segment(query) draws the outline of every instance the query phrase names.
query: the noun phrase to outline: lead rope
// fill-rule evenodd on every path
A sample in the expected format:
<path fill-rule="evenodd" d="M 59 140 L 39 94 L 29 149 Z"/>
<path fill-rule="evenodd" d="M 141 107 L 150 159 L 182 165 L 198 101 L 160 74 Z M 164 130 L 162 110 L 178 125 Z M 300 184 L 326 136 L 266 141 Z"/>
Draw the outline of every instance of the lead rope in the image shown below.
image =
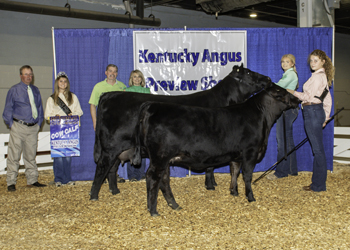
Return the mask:
<path fill-rule="evenodd" d="M 253 184 L 257 184 L 255 183 L 259 181 L 259 180 L 263 178 L 276 168 L 276 166 L 285 158 L 283 158 L 279 160 L 267 170 L 253 182 Z M 308 140 L 307 136 L 305 139 L 296 146 L 290 151 L 288 152 L 287 156 L 288 156 L 295 151 L 305 144 Z M 326 123 L 326 125 L 332 121 L 335 117 L 337 115 L 345 108 L 343 106 L 339 111 L 334 114 Z"/>

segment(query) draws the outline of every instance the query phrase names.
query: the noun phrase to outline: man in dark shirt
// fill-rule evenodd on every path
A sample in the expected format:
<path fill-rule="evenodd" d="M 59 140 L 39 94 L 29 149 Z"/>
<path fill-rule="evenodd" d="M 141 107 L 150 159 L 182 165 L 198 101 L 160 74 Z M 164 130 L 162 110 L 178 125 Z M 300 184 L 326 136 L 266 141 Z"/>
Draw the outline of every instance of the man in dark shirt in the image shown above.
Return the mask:
<path fill-rule="evenodd" d="M 31 84 L 33 79 L 33 69 L 28 65 L 20 67 L 20 74 L 21 82 L 11 87 L 7 94 L 5 106 L 3 114 L 3 118 L 5 122 L 10 128 L 10 137 L 8 146 L 7 169 L 7 181 L 8 191 L 16 191 L 15 185 L 16 184 L 21 154 L 23 151 L 23 159 L 26 171 L 27 186 L 32 187 L 40 187 L 47 186 L 38 182 L 38 172 L 35 158 L 36 154 L 38 138 L 38 134 L 40 126 L 44 119 L 41 96 L 38 88 Z"/>

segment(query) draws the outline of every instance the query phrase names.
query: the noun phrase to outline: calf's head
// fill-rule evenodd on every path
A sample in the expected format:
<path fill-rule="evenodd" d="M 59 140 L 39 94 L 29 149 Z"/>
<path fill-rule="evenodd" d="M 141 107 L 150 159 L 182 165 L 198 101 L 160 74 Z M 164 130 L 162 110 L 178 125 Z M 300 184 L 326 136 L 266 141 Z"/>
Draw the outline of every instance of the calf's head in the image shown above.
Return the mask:
<path fill-rule="evenodd" d="M 262 89 L 270 87 L 272 84 L 271 79 L 267 76 L 258 73 L 250 70 L 251 69 L 245 68 L 244 68 L 242 63 L 241 66 L 239 66 L 235 65 L 232 70 L 230 74 L 231 77 L 238 81 L 239 81 L 242 86 L 251 88 L 252 92 L 253 93 L 257 92 Z"/>
<path fill-rule="evenodd" d="M 298 98 L 291 94 L 285 89 L 275 84 L 272 84 L 272 85 L 270 88 L 266 89 L 267 93 L 275 99 L 287 105 L 288 106 L 284 109 L 286 110 L 292 108 L 297 108 L 300 102 L 301 102 Z"/>

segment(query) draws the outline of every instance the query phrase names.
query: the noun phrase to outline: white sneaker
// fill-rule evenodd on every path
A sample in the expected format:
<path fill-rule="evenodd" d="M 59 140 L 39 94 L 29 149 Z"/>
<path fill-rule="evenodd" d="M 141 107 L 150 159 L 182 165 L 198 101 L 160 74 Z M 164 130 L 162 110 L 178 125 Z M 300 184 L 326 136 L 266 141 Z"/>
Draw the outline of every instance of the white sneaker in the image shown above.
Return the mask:
<path fill-rule="evenodd" d="M 55 183 L 56 187 L 61 187 L 62 185 L 62 183 L 61 182 L 57 182 Z"/>
<path fill-rule="evenodd" d="M 74 181 L 70 181 L 65 185 L 75 185 L 75 182 Z"/>

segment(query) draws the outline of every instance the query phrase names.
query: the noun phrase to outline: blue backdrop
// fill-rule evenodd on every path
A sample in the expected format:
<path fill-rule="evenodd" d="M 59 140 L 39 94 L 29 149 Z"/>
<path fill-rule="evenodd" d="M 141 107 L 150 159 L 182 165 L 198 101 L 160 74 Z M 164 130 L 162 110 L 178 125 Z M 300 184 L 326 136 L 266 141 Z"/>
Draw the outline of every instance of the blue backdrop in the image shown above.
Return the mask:
<path fill-rule="evenodd" d="M 89 98 L 94 85 L 98 82 L 105 79 L 105 69 L 108 64 L 116 64 L 119 69 L 117 79 L 127 84 L 130 73 L 133 69 L 133 33 L 134 29 L 55 29 L 54 33 L 57 71 L 65 71 L 68 75 L 71 85 L 71 91 L 75 93 L 79 99 L 84 114 L 81 118 L 81 157 L 73 157 L 72 166 L 72 180 L 93 180 L 96 166 L 93 159 L 94 133 L 90 112 Z M 298 91 L 302 91 L 302 86 L 311 75 L 307 59 L 309 54 L 315 49 L 321 49 L 332 59 L 332 41 L 333 33 L 332 28 L 247 28 L 247 54 L 248 68 L 259 73 L 269 76 L 275 83 L 282 77 L 283 71 L 280 65 L 282 55 L 290 53 L 295 55 L 299 81 L 299 87 Z M 264 160 L 256 166 L 255 171 L 264 171 L 273 165 L 277 160 L 277 151 L 275 127 L 273 127 L 270 134 L 267 151 Z M 334 126 L 333 120 L 323 131 L 328 170 L 333 170 L 333 148 Z M 308 142 L 297 151 L 298 171 L 312 171 L 312 151 Z M 294 123 L 294 135 L 295 145 L 306 138 L 301 110 L 297 119 Z M 171 167 L 171 176 L 183 177 L 187 175 L 189 170 L 179 167 Z M 126 167 L 119 167 L 119 173 L 122 177 L 127 178 Z M 228 166 L 214 170 L 218 172 L 229 172 Z M 217 28 L 215 30 L 241 30 L 243 29 Z M 212 30 L 214 29 L 190 29 L 194 30 Z M 333 87 L 330 91 L 333 99 Z M 180 30 L 178 29 L 162 29 L 166 30 Z"/>

